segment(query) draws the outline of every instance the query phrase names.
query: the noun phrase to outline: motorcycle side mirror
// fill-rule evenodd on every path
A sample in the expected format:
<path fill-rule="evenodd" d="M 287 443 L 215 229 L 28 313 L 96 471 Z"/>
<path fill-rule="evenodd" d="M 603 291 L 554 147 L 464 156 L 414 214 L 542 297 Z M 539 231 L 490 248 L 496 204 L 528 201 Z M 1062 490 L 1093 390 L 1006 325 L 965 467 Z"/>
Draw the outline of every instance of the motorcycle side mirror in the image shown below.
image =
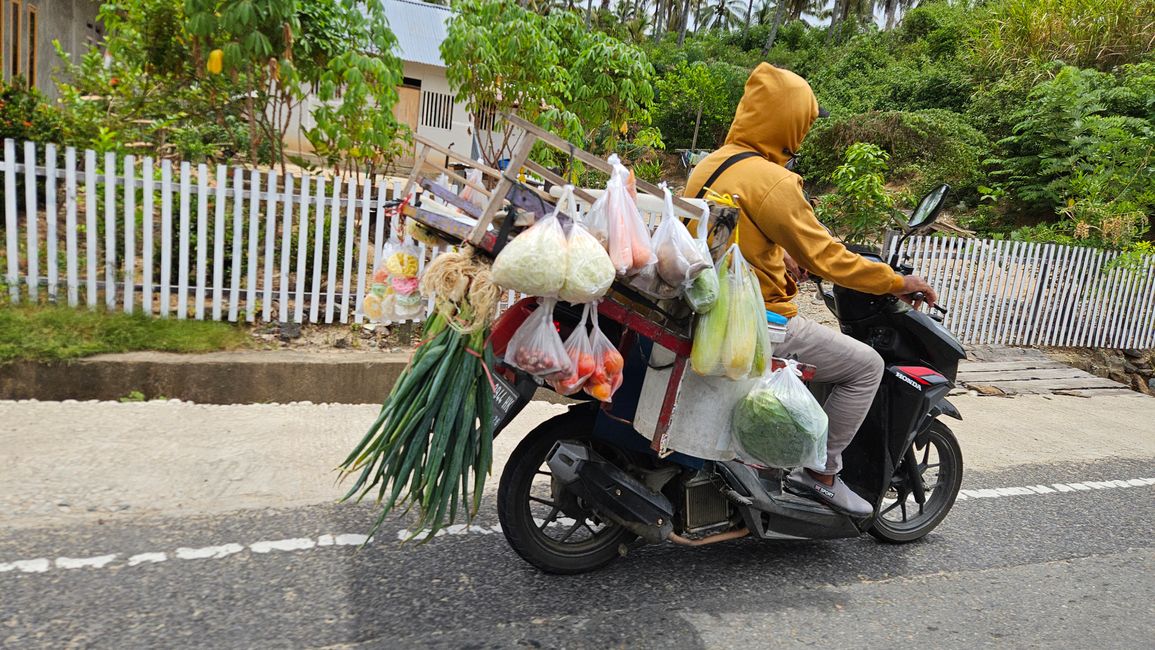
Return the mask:
<path fill-rule="evenodd" d="M 914 230 L 931 224 L 936 220 L 944 206 L 950 189 L 949 185 L 943 184 L 929 192 L 923 197 L 912 213 L 907 225 L 909 229 Z"/>

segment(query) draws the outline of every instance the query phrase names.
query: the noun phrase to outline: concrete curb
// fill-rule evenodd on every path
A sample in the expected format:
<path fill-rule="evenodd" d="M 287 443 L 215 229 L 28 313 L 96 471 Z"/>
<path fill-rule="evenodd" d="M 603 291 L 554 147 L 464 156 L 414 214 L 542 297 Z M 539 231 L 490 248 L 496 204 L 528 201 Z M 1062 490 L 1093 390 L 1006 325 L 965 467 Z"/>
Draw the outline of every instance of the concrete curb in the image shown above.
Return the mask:
<path fill-rule="evenodd" d="M 243 404 L 300 402 L 360 404 L 380 404 L 404 369 L 409 353 L 305 352 L 280 350 L 224 352 L 199 355 L 147 352 L 101 355 L 75 361 L 50 363 L 20 362 L 0 366 L 0 400 L 35 399 L 44 401 L 77 400 L 119 400 L 136 391 L 151 399 L 162 397 L 206 404 Z M 552 392 L 540 390 L 536 398 L 558 403 L 570 403 Z"/>

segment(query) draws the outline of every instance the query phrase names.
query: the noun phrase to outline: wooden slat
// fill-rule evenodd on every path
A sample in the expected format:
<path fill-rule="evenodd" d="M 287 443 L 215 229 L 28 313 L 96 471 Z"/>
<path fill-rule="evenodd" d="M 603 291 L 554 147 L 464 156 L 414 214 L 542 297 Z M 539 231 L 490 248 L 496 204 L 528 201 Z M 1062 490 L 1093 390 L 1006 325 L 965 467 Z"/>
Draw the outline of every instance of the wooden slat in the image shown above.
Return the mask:
<path fill-rule="evenodd" d="M 70 307 L 76 307 L 79 303 L 79 282 L 78 263 L 79 257 L 78 236 L 78 223 L 77 155 L 75 147 L 66 147 L 65 152 L 65 213 L 66 271 L 67 302 Z"/>
<path fill-rule="evenodd" d="M 364 295 L 368 288 L 366 283 L 369 241 L 370 204 L 372 197 L 372 186 L 369 178 L 364 178 L 362 185 L 362 197 L 360 221 L 360 235 L 357 250 L 357 270 L 355 296 L 356 301 L 355 318 L 357 323 L 363 323 L 362 304 Z"/>
<path fill-rule="evenodd" d="M 86 235 L 86 274 L 85 278 L 86 288 L 86 304 L 91 309 L 95 309 L 97 302 L 97 239 L 98 227 L 97 223 L 96 152 L 92 150 L 85 150 L 85 183 Z"/>
<path fill-rule="evenodd" d="M 124 251 L 124 259 L 123 306 L 125 313 L 133 314 L 135 305 L 135 285 L 136 281 L 135 266 L 136 185 L 135 178 L 135 157 L 131 155 L 126 155 L 124 161 L 124 202 L 125 206 L 124 223 L 125 228 Z"/>
<path fill-rule="evenodd" d="M 338 256 L 339 249 L 341 217 L 341 183 L 339 179 L 334 179 L 330 212 L 328 240 L 329 244 L 327 273 L 326 278 L 326 294 L 325 323 L 332 323 L 335 315 Z"/>
<path fill-rule="evenodd" d="M 981 283 L 984 265 L 987 261 L 989 249 L 985 242 L 978 241 L 977 262 L 972 262 L 971 277 L 967 284 L 970 289 L 969 295 L 964 310 L 967 315 L 966 324 L 962 331 L 962 340 L 969 343 L 973 341 L 973 334 L 977 326 L 977 313 L 982 297 Z"/>
<path fill-rule="evenodd" d="M 294 175 L 288 173 L 285 178 L 284 196 L 285 196 L 283 212 L 279 273 L 279 306 L 278 315 L 280 322 L 289 322 L 289 303 L 290 299 L 289 278 L 290 261 L 292 257 L 292 234 L 293 212 Z"/>
<path fill-rule="evenodd" d="M 172 170 L 171 160 L 163 159 L 161 165 L 161 247 L 160 312 L 160 316 L 165 317 L 169 316 L 171 300 L 170 296 L 172 256 Z"/>
<path fill-rule="evenodd" d="M 271 321 L 271 311 L 274 293 L 274 273 L 277 213 L 276 206 L 276 199 L 278 188 L 278 173 L 271 169 L 268 173 L 268 186 L 266 192 L 265 226 L 261 316 L 262 321 L 267 322 Z"/>
<path fill-rule="evenodd" d="M 4 196 L 5 221 L 6 257 L 6 283 L 8 287 L 10 299 L 13 303 L 19 303 L 20 299 L 19 246 L 16 195 L 16 163 L 15 144 L 12 139 L 4 139 L 4 159 L 3 163 L 5 191 Z"/>
<path fill-rule="evenodd" d="M 415 142 L 435 151 L 452 158 L 459 162 L 480 170 L 485 174 L 495 178 L 502 176 L 500 171 L 463 155 L 441 146 L 436 143 L 421 136 L 415 134 L 414 138 Z"/>
<path fill-rule="evenodd" d="M 484 236 L 500 208 L 504 198 L 513 186 L 513 181 L 506 175 L 502 175 L 492 195 L 494 199 L 488 202 L 485 210 L 470 234 L 468 240 L 474 244 L 479 244 Z M 535 143 L 535 137 L 527 136 L 518 146 L 512 156 L 509 164 L 511 169 L 518 170 L 528 158 Z"/>
<path fill-rule="evenodd" d="M 348 323 L 350 301 L 352 289 L 351 281 L 353 253 L 355 238 L 355 205 L 357 197 L 357 188 L 356 181 L 351 175 L 348 180 L 346 189 L 348 200 L 345 206 L 346 210 L 344 233 L 344 256 L 342 269 L 340 323 Z"/>
<path fill-rule="evenodd" d="M 1006 370 L 998 372 L 966 372 L 959 370 L 957 381 L 967 383 L 971 382 L 988 383 L 1000 385 L 1004 382 L 1043 379 L 1064 379 L 1087 378 L 1095 376 L 1084 371 L 1070 367 L 1062 367 L 1058 368 L 1027 369 L 1019 370 Z"/>
<path fill-rule="evenodd" d="M 382 179 L 378 179 L 377 184 L 377 203 L 376 220 L 374 228 L 372 256 L 368 263 L 374 270 L 380 260 L 382 248 L 384 246 L 386 235 L 386 222 L 385 209 L 386 195 L 388 188 L 387 183 Z"/>
<path fill-rule="evenodd" d="M 1003 361 L 995 362 L 974 362 L 964 361 L 959 363 L 959 373 L 975 374 L 980 373 L 996 373 L 1008 371 L 1013 371 L 1037 369 L 1055 369 L 1069 367 L 1061 362 L 1046 359 L 1038 360 Z"/>
<path fill-rule="evenodd" d="M 305 174 L 301 179 L 300 210 L 296 272 L 296 280 L 294 310 L 294 322 L 302 324 L 304 317 L 306 268 L 306 261 L 309 248 L 309 231 L 311 226 L 309 206 L 311 201 L 310 192 L 311 178 L 310 174 Z"/>
<path fill-rule="evenodd" d="M 151 157 L 147 156 L 143 159 L 142 168 L 143 189 L 142 202 L 142 292 L 141 297 L 142 309 L 146 315 L 153 315 L 153 277 L 154 267 L 153 258 L 154 236 L 154 163 Z"/>
<path fill-rule="evenodd" d="M 104 159 L 105 176 L 104 199 L 105 229 L 105 259 L 104 272 L 105 306 L 110 310 L 115 308 L 117 296 L 116 285 L 117 275 L 117 222 L 116 199 L 116 158 L 114 153 L 106 151 Z"/>
<path fill-rule="evenodd" d="M 1133 299 L 1137 274 L 1129 270 L 1123 270 L 1120 275 L 1120 292 L 1116 300 L 1116 310 L 1111 322 L 1108 336 L 1105 344 L 1113 348 L 1122 348 L 1127 347 L 1127 342 L 1122 338 L 1127 323 L 1126 318 L 1133 314 L 1135 306 Z"/>
<path fill-rule="evenodd" d="M 1108 336 L 1111 319 L 1114 310 L 1115 302 L 1115 298 L 1119 289 L 1118 279 L 1121 272 L 1121 268 L 1117 266 L 1109 272 L 1104 285 L 1107 289 L 1103 301 L 1104 305 L 1100 320 L 1100 326 L 1092 343 L 1093 347 L 1101 347 Z M 1113 254 L 1112 259 L 1118 256 Z"/>
<path fill-rule="evenodd" d="M 310 322 L 317 323 L 319 318 L 320 292 L 321 288 L 321 277 L 323 265 L 323 260 L 322 256 L 325 236 L 324 223 L 325 201 L 326 197 L 325 188 L 325 176 L 320 176 L 317 180 L 317 207 L 315 219 L 314 236 L 314 248 L 313 255 L 311 296 L 309 318 Z"/>
<path fill-rule="evenodd" d="M 245 307 L 246 320 L 253 323 L 256 318 L 259 254 L 260 222 L 260 191 L 261 179 L 260 172 L 253 169 L 250 173 L 249 194 L 248 236 L 246 300 Z"/>
<path fill-rule="evenodd" d="M 47 279 L 49 296 L 54 303 L 59 301 L 58 287 L 59 283 L 58 273 L 59 257 L 58 243 L 59 231 L 58 227 L 59 217 L 57 209 L 57 149 L 55 144 L 47 144 L 45 151 L 46 183 L 46 227 Z"/>
<path fill-rule="evenodd" d="M 196 260 L 194 302 L 194 315 L 197 320 L 204 320 L 205 310 L 207 274 L 208 222 L 208 166 L 204 163 L 200 163 L 197 169 L 197 193 L 196 232 L 197 238 L 195 250 L 196 254 Z"/>
<path fill-rule="evenodd" d="M 233 177 L 232 188 L 233 192 L 232 245 L 232 256 L 228 316 L 229 322 L 237 322 L 239 314 L 239 301 L 241 290 L 241 277 L 244 259 L 243 255 L 245 230 L 243 197 L 244 179 L 242 168 L 233 168 Z"/>
<path fill-rule="evenodd" d="M 212 320 L 217 321 L 221 320 L 223 308 L 225 246 L 226 224 L 226 196 L 228 177 L 227 168 L 223 165 L 217 165 L 215 181 L 216 185 L 213 205 L 214 209 L 213 264 Z"/>
<path fill-rule="evenodd" d="M 1092 376 L 1083 378 L 1047 379 L 1011 381 L 998 380 L 990 382 L 965 382 L 969 385 L 992 385 L 1008 392 L 1049 392 L 1061 389 L 1112 388 L 1118 388 L 1124 385 L 1107 379 Z"/>
<path fill-rule="evenodd" d="M 1035 290 L 1031 298 L 1029 315 L 1023 337 L 1019 344 L 1024 345 L 1033 344 L 1036 339 L 1035 331 L 1037 323 L 1044 314 L 1044 310 L 1047 293 L 1053 274 L 1054 261 L 1056 246 L 1052 244 L 1046 244 L 1040 256 L 1040 263 Z"/>
<path fill-rule="evenodd" d="M 1020 242 L 1015 242 L 1010 255 L 1004 269 L 1004 282 L 1000 289 L 1000 308 L 992 334 L 989 339 L 990 343 L 999 344 L 1004 340 L 1006 332 L 1014 318 L 1018 296 L 1015 286 L 1022 269 L 1022 259 L 1026 249 L 1026 245 Z"/>
<path fill-rule="evenodd" d="M 531 160 L 527 160 L 524 164 L 525 168 L 537 174 L 555 185 L 562 186 L 569 184 L 565 179 L 539 164 Z M 574 187 L 573 193 L 576 198 L 590 205 L 596 202 L 596 198 L 581 188 Z"/>
<path fill-rule="evenodd" d="M 34 143 L 26 141 L 24 145 L 25 177 L 26 249 L 27 262 L 26 271 L 26 278 L 29 298 L 34 304 L 39 298 L 39 241 L 38 224 L 39 218 L 37 204 L 36 148 Z"/>
<path fill-rule="evenodd" d="M 984 342 L 988 344 L 994 343 L 999 335 L 1002 324 L 1009 309 L 1009 291 L 1008 284 L 1017 264 L 1021 242 L 1007 242 L 1005 254 L 998 268 L 999 277 L 995 290 L 995 297 Z"/>
<path fill-rule="evenodd" d="M 1057 346 L 1070 346 L 1078 325 L 1078 316 L 1082 298 L 1082 293 L 1088 281 L 1092 277 L 1087 273 L 1093 264 L 1093 250 L 1086 247 L 1080 247 L 1074 285 L 1065 306 L 1062 319 L 1063 323 L 1057 342 Z"/>
<path fill-rule="evenodd" d="M 1134 319 L 1134 329 L 1129 335 L 1129 339 L 1135 342 L 1131 347 L 1142 349 L 1147 349 L 1152 346 L 1149 340 L 1147 324 L 1155 311 L 1155 260 L 1148 260 L 1142 270 L 1145 277 L 1145 285 L 1138 298 L 1140 307 L 1139 312 Z"/>
<path fill-rule="evenodd" d="M 191 164 L 185 160 L 180 166 L 179 225 L 179 244 L 177 286 L 177 319 L 187 319 L 188 309 L 190 250 L 189 236 L 191 225 Z"/>

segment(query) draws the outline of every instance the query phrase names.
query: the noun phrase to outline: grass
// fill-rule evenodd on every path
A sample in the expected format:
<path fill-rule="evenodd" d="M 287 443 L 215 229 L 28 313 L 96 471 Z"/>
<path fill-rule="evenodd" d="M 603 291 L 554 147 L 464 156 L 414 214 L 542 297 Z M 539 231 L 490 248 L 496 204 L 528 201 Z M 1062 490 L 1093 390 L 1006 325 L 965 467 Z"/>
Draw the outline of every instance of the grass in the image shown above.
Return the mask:
<path fill-rule="evenodd" d="M 216 322 L 154 318 L 107 311 L 31 305 L 0 305 L 0 363 L 24 360 L 51 361 L 74 359 L 97 354 L 148 350 L 187 353 L 200 353 L 251 347 L 251 339 L 246 331 L 234 325 Z"/>

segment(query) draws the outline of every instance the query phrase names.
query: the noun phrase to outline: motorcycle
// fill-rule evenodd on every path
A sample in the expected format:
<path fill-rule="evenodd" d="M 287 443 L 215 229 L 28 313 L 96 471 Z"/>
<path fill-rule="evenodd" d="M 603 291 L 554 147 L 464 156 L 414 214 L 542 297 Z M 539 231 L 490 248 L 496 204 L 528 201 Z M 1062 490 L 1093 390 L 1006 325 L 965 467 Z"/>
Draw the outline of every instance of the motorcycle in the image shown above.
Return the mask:
<path fill-rule="evenodd" d="M 624 382 L 609 413 L 597 402 L 582 402 L 536 427 L 516 446 L 501 475 L 497 499 L 501 528 L 509 544 L 521 558 L 548 574 L 573 574 L 597 570 L 641 544 L 669 542 L 696 547 L 743 537 L 785 540 L 849 538 L 867 533 L 884 542 L 900 544 L 922 539 L 950 512 L 962 483 L 963 461 L 959 442 L 941 417 L 962 418 L 947 398 L 965 350 L 941 323 L 945 310 L 927 315 L 895 297 L 869 295 L 839 286 L 829 287 L 815 277 L 822 299 L 838 319 L 842 332 L 875 348 L 887 366 L 869 413 L 844 455 L 843 481 L 875 506 L 873 515 L 855 519 L 814 500 L 790 493 L 784 483 L 786 470 L 760 468 L 737 461 L 709 461 L 676 453 L 661 459 L 630 423 L 650 351 L 642 339 L 627 357 Z M 532 378 L 505 367 L 495 398 L 499 432 L 524 408 L 540 385 Z M 949 187 L 944 185 L 925 196 L 910 218 L 903 239 L 931 225 L 943 207 Z M 506 312 L 493 329 L 495 348 L 530 313 L 532 299 Z M 581 315 L 562 303 L 554 314 L 563 337 Z M 914 270 L 894 254 L 887 262 L 899 273 L 911 274 Z M 857 249 L 858 253 L 877 262 L 883 259 L 877 250 Z M 828 388 L 811 382 L 810 389 L 821 400 Z M 615 322 L 602 325 L 613 341 Z M 728 422 L 727 414 L 719 414 L 719 424 Z"/>

